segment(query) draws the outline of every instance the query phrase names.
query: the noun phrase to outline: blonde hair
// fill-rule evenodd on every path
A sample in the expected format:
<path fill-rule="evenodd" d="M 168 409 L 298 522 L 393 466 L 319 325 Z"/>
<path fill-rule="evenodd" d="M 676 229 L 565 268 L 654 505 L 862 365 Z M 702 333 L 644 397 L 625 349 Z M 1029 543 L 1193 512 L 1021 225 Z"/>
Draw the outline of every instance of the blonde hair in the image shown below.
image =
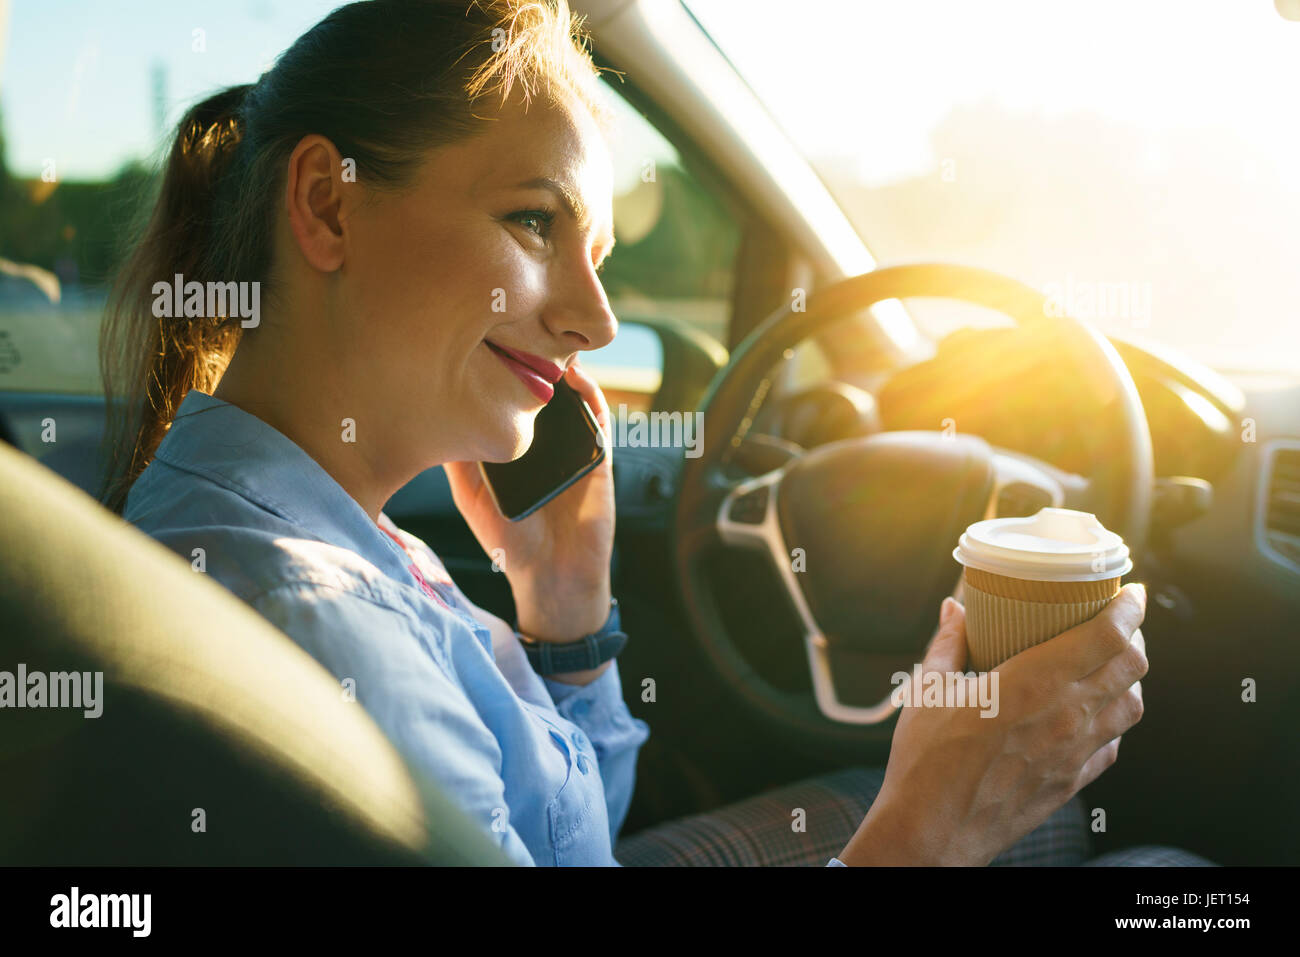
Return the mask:
<path fill-rule="evenodd" d="M 506 5 L 514 8 L 493 30 L 493 54 L 474 71 L 465 87 L 466 94 L 473 100 L 496 94 L 503 104 L 518 83 L 527 102 L 540 94 L 558 100 L 555 83 L 582 96 L 585 104 L 602 119 L 608 116 L 605 106 L 593 91 L 592 81 L 598 73 L 588 49 L 589 37 L 583 27 L 586 18 L 570 13 L 566 0 L 552 3 L 534 1 Z M 545 90 L 538 89 L 541 82 L 546 84 Z"/>

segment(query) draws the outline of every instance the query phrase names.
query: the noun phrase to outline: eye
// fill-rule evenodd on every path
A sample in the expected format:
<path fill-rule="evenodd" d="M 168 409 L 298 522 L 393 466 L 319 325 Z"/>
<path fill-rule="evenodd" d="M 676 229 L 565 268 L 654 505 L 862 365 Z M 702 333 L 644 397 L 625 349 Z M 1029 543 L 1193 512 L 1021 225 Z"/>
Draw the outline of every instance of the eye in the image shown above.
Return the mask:
<path fill-rule="evenodd" d="M 543 239 L 548 237 L 555 218 L 554 212 L 547 209 L 525 209 L 508 214 L 507 219 L 520 225 L 525 229 Z"/>

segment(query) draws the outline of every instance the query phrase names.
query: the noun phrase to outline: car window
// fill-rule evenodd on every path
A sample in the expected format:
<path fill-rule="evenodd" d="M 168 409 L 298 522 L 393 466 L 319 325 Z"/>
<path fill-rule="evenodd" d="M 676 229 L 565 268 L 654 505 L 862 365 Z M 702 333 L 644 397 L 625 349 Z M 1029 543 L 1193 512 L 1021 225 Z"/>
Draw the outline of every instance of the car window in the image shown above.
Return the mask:
<path fill-rule="evenodd" d="M 1300 327 L 1291 314 L 1300 294 L 1300 175 L 1300 126 L 1293 120 L 1300 70 L 1296 47 L 1300 6 L 1283 0 L 1236 3 L 1196 0 L 1175 3 L 925 0 L 904 3 L 810 0 L 792 17 L 784 0 L 686 0 L 690 8 L 811 162 L 882 265 L 933 260 L 978 265 L 1017 277 L 1045 293 L 1050 311 L 1088 320 L 1110 336 L 1168 346 L 1220 371 L 1300 371 Z M 906 305 L 925 333 L 938 338 L 974 318 L 968 307 L 915 299 Z M 828 31 L 852 41 L 854 55 L 828 54 Z"/>
<path fill-rule="evenodd" d="M 111 278 L 134 215 L 152 185 L 154 168 L 185 108 L 223 86 L 254 81 L 278 53 L 337 4 L 337 0 L 297 0 L 293 4 L 251 3 L 201 10 L 193 4 L 123 5 L 84 0 L 0 5 L 0 389 L 94 395 L 102 392 L 97 363 L 97 340 Z"/>
<path fill-rule="evenodd" d="M 741 230 L 720 199 L 706 186 L 669 141 L 610 84 L 603 84 L 615 110 L 617 126 L 612 141 L 615 191 L 614 212 L 617 246 L 601 276 L 615 310 L 680 319 L 724 341 L 730 316 L 735 261 Z"/>
<path fill-rule="evenodd" d="M 615 129 L 610 144 L 614 168 L 614 216 L 616 244 L 601 277 L 615 314 L 624 322 L 640 317 L 683 321 L 725 344 L 731 315 L 736 260 L 742 227 L 726 205 L 662 132 L 620 93 L 618 78 L 601 82 L 614 115 Z M 637 333 L 626 326 L 611 344 L 584 357 L 584 364 L 592 368 L 604 388 L 619 386 L 624 375 L 644 377 L 659 366 L 656 337 Z"/>

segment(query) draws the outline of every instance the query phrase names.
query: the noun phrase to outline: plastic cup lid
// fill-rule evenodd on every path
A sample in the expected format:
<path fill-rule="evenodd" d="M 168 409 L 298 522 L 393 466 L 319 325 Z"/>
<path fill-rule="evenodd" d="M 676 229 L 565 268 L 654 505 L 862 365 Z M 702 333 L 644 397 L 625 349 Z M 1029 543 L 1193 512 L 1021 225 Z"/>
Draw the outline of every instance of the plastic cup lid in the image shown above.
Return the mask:
<path fill-rule="evenodd" d="M 1133 568 L 1128 548 L 1118 534 L 1105 529 L 1092 513 L 1047 507 L 1032 516 L 992 519 L 973 523 L 961 536 L 952 556 L 962 565 L 995 574 L 1028 580 L 1074 582 L 1106 580 L 1124 575 Z"/>

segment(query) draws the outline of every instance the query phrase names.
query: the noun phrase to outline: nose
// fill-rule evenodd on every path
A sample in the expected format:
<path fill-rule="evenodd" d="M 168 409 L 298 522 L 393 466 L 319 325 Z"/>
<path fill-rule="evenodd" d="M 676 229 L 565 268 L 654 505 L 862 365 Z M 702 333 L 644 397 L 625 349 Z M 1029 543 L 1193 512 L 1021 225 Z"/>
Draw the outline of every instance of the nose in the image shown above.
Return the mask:
<path fill-rule="evenodd" d="M 543 313 L 544 321 L 552 333 L 564 342 L 567 349 L 594 350 L 609 344 L 617 334 L 618 322 L 613 313 L 599 277 L 589 258 L 575 257 L 563 265 L 563 275 L 558 278 L 549 306 Z"/>

